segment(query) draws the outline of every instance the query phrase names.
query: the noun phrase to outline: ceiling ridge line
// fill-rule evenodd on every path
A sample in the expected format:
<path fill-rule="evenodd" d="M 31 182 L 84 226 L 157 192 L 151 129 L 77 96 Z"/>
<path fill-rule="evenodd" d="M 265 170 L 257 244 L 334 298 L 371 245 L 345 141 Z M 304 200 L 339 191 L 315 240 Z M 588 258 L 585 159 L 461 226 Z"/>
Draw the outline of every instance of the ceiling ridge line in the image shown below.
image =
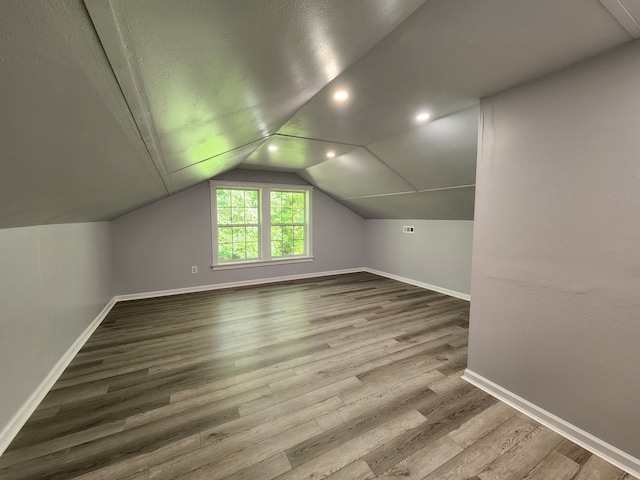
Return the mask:
<path fill-rule="evenodd" d="M 238 146 L 226 151 L 214 155 L 177 169 L 167 173 L 167 177 L 168 176 L 181 171 L 218 157 L 245 147 L 254 143 L 258 142 L 263 141 L 273 136 L 273 134 L 268 135 Z"/>
<path fill-rule="evenodd" d="M 172 192 L 167 177 L 165 163 L 157 146 L 155 126 L 151 120 L 147 118 L 146 110 L 149 106 L 147 99 L 142 95 L 124 47 L 124 40 L 120 32 L 120 28 L 110 1 L 103 3 L 98 0 L 83 0 L 84 7 L 110 68 L 117 85 L 148 155 L 159 175 L 169 196 Z M 116 52 L 121 55 L 125 65 L 128 78 L 134 91 L 134 100 L 139 104 L 141 120 L 146 124 L 149 140 L 158 158 L 153 155 L 144 135 L 133 108 L 129 101 L 112 60 L 105 47 L 105 42 L 99 31 L 92 13 L 92 8 L 95 14 L 96 9 L 108 10 L 113 24 L 108 26 L 103 22 L 103 26 L 110 29 L 115 28 L 115 34 L 119 40 L 120 49 Z"/>
<path fill-rule="evenodd" d="M 271 136 L 279 136 L 289 138 L 301 139 L 326 143 L 330 143 L 340 145 L 351 146 L 355 147 L 366 148 L 366 145 L 355 144 L 344 142 L 328 140 L 321 139 L 310 137 L 308 137 L 288 134 L 276 133 Z"/>
<path fill-rule="evenodd" d="M 410 182 L 406 179 L 379 157 L 374 153 L 366 146 L 363 146 L 364 149 L 373 157 L 390 171 L 394 174 L 410 187 L 414 190 L 414 194 L 418 192 L 418 189 Z"/>
<path fill-rule="evenodd" d="M 439 187 L 435 188 L 418 190 L 413 192 L 410 191 L 406 192 L 396 192 L 379 194 L 359 196 L 353 197 L 344 198 L 341 200 L 351 200 L 367 198 L 373 198 L 386 196 L 401 195 L 439 191 L 458 189 L 475 187 L 475 182 L 474 184 L 454 185 L 456 186 Z"/>

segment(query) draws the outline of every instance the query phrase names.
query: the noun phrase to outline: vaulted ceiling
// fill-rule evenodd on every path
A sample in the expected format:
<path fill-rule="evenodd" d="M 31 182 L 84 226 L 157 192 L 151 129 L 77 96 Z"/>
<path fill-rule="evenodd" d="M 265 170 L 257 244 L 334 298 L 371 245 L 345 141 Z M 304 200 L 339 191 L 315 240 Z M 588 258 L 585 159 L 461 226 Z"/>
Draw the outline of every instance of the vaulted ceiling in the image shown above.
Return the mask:
<path fill-rule="evenodd" d="M 0 86 L 2 94 L 0 117 L 0 228 L 39 224 L 107 220 L 234 168 L 294 172 L 366 218 L 473 219 L 479 99 L 538 77 L 640 37 L 640 0 L 83 0 L 5 0 L 0 3 Z M 348 99 L 337 102 L 333 95 L 340 90 L 348 92 Z M 429 113 L 429 120 L 418 122 L 418 113 Z"/>

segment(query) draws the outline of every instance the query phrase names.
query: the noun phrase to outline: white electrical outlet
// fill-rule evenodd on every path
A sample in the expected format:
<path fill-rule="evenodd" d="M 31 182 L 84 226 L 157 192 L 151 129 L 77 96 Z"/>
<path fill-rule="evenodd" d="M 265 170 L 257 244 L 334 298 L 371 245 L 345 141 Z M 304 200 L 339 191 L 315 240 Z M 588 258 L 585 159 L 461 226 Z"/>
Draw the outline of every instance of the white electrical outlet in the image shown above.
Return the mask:
<path fill-rule="evenodd" d="M 198 270 L 197 267 L 198 266 L 192 266 L 191 269 L 192 274 L 196 274 Z"/>
<path fill-rule="evenodd" d="M 414 226 L 403 226 L 403 233 L 414 233 Z"/>

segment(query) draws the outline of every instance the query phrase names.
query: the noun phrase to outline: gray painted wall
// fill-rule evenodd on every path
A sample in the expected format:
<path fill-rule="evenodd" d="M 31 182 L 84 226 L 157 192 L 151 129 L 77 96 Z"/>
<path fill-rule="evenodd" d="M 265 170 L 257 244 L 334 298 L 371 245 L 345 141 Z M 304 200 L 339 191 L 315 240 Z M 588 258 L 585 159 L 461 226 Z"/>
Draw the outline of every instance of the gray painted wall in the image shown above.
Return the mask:
<path fill-rule="evenodd" d="M 212 262 L 211 238 L 210 195 L 209 185 L 205 182 L 123 216 L 113 221 L 115 282 L 117 294 L 136 293 L 284 276 L 362 267 L 363 261 L 364 219 L 317 190 L 313 191 L 313 262 L 212 271 L 209 267 Z M 237 170 L 221 177 L 230 180 L 260 181 L 275 183 L 306 183 L 298 177 L 293 175 Z M 198 274 L 191 274 L 191 266 L 198 266 Z"/>
<path fill-rule="evenodd" d="M 112 297 L 110 261 L 111 253 L 111 235 L 109 222 L 72 224 L 0 229 L 0 431 L 5 426 L 49 373 L 52 368 Z"/>
<path fill-rule="evenodd" d="M 482 124 L 479 152 L 473 259 L 469 369 L 640 459 L 640 223 L 640 73 L 640 43 L 636 43 L 511 91 L 481 101 Z"/>
<path fill-rule="evenodd" d="M 473 221 L 421 220 L 366 220 L 365 226 L 366 238 L 365 244 L 366 248 L 365 266 L 403 277 L 465 294 L 470 294 Z M 406 234 L 402 232 L 403 225 L 415 226 L 414 234 Z"/>

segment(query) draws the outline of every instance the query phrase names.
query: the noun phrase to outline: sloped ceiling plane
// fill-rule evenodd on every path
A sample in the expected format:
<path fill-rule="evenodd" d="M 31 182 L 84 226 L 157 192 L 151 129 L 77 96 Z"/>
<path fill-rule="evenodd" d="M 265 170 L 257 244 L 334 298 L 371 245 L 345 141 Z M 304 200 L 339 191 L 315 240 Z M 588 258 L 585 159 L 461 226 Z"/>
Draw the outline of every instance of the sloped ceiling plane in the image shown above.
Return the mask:
<path fill-rule="evenodd" d="M 0 3 L 0 83 L 3 106 L 0 115 L 2 177 L 0 181 L 0 227 L 107 220 L 235 168 L 293 172 L 366 218 L 472 219 L 480 99 L 557 70 L 640 37 L 640 2 L 634 0 L 137 0 L 10 0 Z"/>

